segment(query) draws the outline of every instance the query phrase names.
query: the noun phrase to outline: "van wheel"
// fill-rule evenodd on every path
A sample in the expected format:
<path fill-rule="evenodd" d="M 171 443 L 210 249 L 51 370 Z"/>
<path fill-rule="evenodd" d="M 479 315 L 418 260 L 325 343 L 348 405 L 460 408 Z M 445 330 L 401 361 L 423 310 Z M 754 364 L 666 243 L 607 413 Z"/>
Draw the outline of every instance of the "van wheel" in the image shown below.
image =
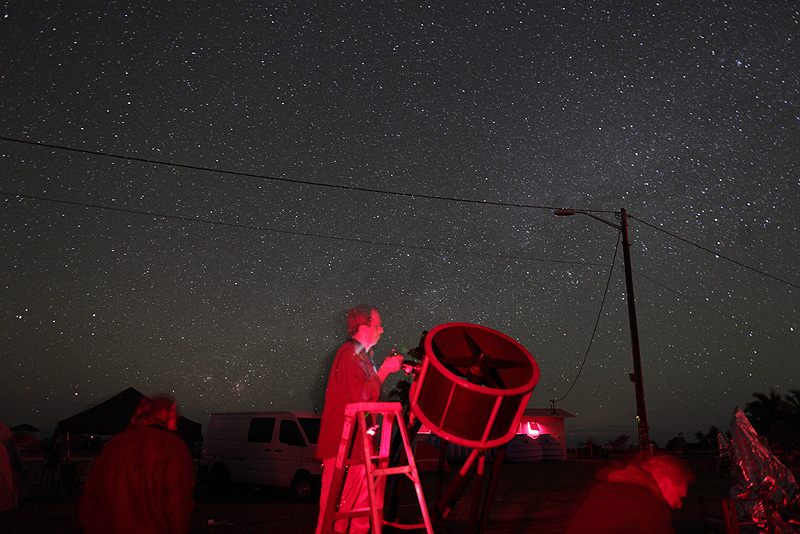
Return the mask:
<path fill-rule="evenodd" d="M 306 472 L 298 472 L 294 478 L 291 488 L 293 494 L 296 499 L 303 502 L 309 502 L 315 498 L 317 491 L 316 484 L 312 476 Z"/>
<path fill-rule="evenodd" d="M 206 484 L 213 494 L 225 494 L 230 488 L 230 479 L 226 464 L 216 463 L 209 469 L 205 479 Z"/>

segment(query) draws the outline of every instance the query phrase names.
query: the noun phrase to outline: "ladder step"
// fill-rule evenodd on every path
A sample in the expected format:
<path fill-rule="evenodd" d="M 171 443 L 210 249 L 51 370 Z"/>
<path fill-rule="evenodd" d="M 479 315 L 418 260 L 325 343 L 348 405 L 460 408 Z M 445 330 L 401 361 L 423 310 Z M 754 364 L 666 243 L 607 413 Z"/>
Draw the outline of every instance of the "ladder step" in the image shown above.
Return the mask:
<path fill-rule="evenodd" d="M 372 470 L 373 475 L 381 475 L 386 476 L 400 474 L 408 473 L 412 472 L 411 466 L 397 466 L 399 467 L 383 468 L 377 468 Z"/>

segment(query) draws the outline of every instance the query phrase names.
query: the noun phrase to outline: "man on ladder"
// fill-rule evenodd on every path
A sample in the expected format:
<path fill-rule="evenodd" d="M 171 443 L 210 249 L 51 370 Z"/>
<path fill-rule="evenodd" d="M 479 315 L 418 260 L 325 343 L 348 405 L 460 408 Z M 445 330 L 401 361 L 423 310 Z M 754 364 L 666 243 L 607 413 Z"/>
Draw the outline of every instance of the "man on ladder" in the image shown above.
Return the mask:
<path fill-rule="evenodd" d="M 347 316 L 348 335 L 352 337 L 338 350 L 329 375 L 316 455 L 323 461 L 323 473 L 320 500 L 320 510 L 316 534 L 320 534 L 332 478 L 333 468 L 341 441 L 347 404 L 359 402 L 375 402 L 379 400 L 381 387 L 387 376 L 402 369 L 403 359 L 401 355 L 388 356 L 383 362 L 380 368 L 376 369 L 371 348 L 377 343 L 383 331 L 380 315 L 373 306 L 357 305 L 349 310 Z M 369 505 L 369 494 L 364 465 L 352 465 L 345 480 L 340 511 Z M 348 521 L 340 520 L 333 526 L 337 532 L 366 533 L 370 530 L 369 517 L 355 517 Z"/>

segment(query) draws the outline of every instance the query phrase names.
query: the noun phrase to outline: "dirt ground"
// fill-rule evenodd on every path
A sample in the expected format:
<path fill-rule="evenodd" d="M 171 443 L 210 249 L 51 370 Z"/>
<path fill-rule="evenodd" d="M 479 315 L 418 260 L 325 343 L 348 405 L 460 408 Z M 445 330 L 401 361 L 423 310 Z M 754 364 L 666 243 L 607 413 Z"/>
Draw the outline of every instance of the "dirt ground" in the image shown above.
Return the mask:
<path fill-rule="evenodd" d="M 583 460 L 569 459 L 561 462 L 542 462 L 530 464 L 504 464 L 485 530 L 485 534 L 506 534 L 526 532 L 541 534 L 563 534 L 571 515 L 591 487 L 598 469 L 612 465 L 613 460 Z M 312 533 L 316 524 L 318 504 L 295 502 L 285 491 L 238 486 L 226 495 L 216 496 L 199 493 L 191 533 L 244 534 Z M 23 501 L 18 509 L 0 514 L 0 533 L 18 534 L 37 533 L 77 534 L 81 532 L 77 515 L 78 489 L 58 487 L 54 490 L 42 491 L 42 474 L 35 462 L 29 459 L 28 488 L 32 495 Z M 731 484 L 728 470 L 717 470 L 713 457 L 704 456 L 687 459 L 697 478 L 682 508 L 673 514 L 677 533 L 692 534 L 705 532 L 699 495 L 725 496 Z M 468 532 L 469 519 L 473 490 L 471 483 L 461 495 L 460 500 L 443 524 L 445 534 Z M 401 520 L 409 520 L 419 515 L 411 484 L 405 482 L 398 515 Z M 433 503 L 437 494 L 437 478 L 435 473 L 422 473 L 423 490 L 428 503 Z M 73 461 L 79 474 L 89 461 L 78 459 Z M 451 474 L 446 474 L 444 488 L 449 484 Z M 718 527 L 707 532 L 722 532 Z"/>

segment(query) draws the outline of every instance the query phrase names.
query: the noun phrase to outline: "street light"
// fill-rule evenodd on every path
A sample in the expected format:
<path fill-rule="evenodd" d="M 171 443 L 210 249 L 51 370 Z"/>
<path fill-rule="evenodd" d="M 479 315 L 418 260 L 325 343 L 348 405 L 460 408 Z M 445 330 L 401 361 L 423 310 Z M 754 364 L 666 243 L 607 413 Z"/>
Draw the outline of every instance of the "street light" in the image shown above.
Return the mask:
<path fill-rule="evenodd" d="M 639 444 L 640 450 L 649 453 L 649 426 L 647 420 L 641 364 L 639 338 L 635 304 L 630 253 L 630 245 L 628 235 L 627 215 L 624 208 L 616 213 L 622 223 L 619 225 L 597 216 L 587 211 L 567 209 L 554 210 L 554 216 L 569 216 L 577 214 L 585 215 L 611 226 L 622 232 L 623 240 L 623 253 L 628 305 L 628 310 L 634 371 L 630 377 L 635 385 Z"/>

